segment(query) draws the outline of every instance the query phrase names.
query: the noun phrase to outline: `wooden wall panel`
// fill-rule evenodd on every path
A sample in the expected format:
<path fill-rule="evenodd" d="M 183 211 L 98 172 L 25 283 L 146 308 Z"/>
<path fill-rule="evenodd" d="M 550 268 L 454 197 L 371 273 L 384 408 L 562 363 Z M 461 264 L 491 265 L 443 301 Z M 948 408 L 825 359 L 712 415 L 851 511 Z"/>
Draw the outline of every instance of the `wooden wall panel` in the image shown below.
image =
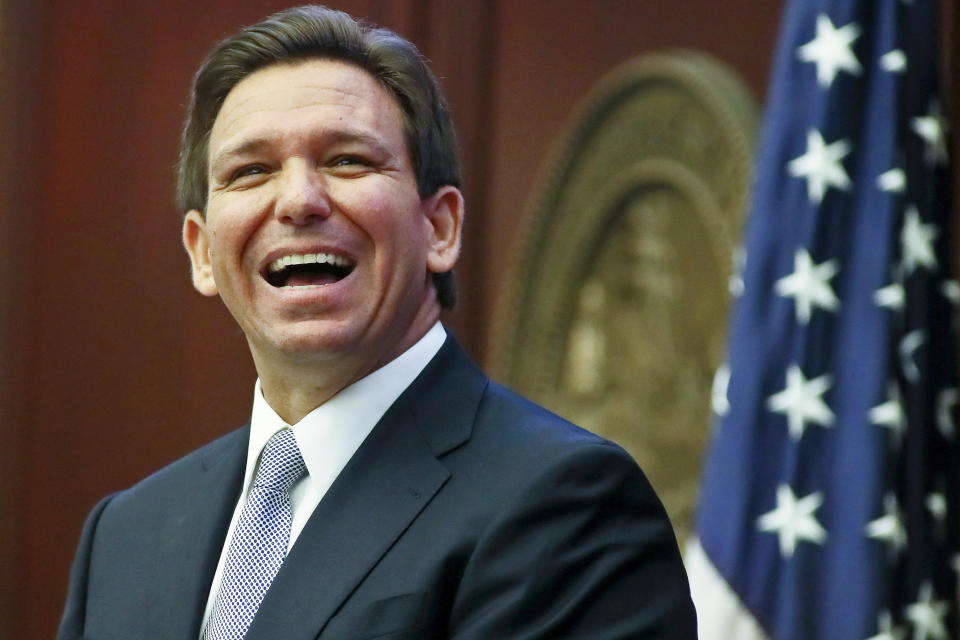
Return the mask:
<path fill-rule="evenodd" d="M 246 420 L 254 375 L 243 337 L 220 304 L 193 293 L 179 239 L 180 216 L 172 204 L 173 172 L 178 132 L 192 72 L 214 41 L 286 4 L 274 1 L 176 0 L 132 3 L 125 0 L 50 0 L 41 4 L 7 0 L 0 24 L 4 43 L 0 51 L 18 66 L 0 76 L 0 82 L 19 81 L 17 99 L 0 101 L 0 120 L 6 128 L 0 157 L 17 167 L 0 177 L 0 240 L 3 244 L 0 283 L 0 346 L 3 350 L 0 448 L 0 543 L 11 542 L 0 571 L 0 636 L 29 640 L 52 637 L 61 612 L 68 568 L 83 518 L 98 497 L 127 486 L 162 465 Z M 693 47 L 708 50 L 736 67 L 760 93 L 765 82 L 780 3 L 728 5 L 721 14 L 708 0 L 690 0 L 682 16 L 655 2 L 599 0 L 588 5 L 570 0 L 346 0 L 331 4 L 391 27 L 415 40 L 432 62 L 446 89 L 459 126 L 468 200 L 467 238 L 460 269 L 463 306 L 446 319 L 476 356 L 482 355 L 499 277 L 550 143 L 587 89 L 602 75 L 630 56 L 661 47 Z"/>
<path fill-rule="evenodd" d="M 494 54 L 496 47 L 496 9 L 494 3 L 480 3 L 469 0 L 435 2 L 426 22 L 428 32 L 423 41 L 423 48 L 444 88 L 457 126 L 466 201 L 465 241 L 458 265 L 457 276 L 460 300 L 457 308 L 446 314 L 444 320 L 461 336 L 472 353 L 479 356 L 484 353 L 488 316 L 485 307 L 487 281 L 487 240 L 491 236 L 488 193 L 492 158 L 489 141 L 492 123 L 495 75 Z"/>
<path fill-rule="evenodd" d="M 760 97 L 764 94 L 778 26 L 781 2 L 725 2 L 721 11 L 713 0 L 684 0 L 682 12 L 674 3 L 601 0 L 586 5 L 576 0 L 532 0 L 528 2 L 501 1 L 498 13 L 498 43 L 492 128 L 489 142 L 493 159 L 489 196 L 492 232 L 486 263 L 501 264 L 516 252 L 517 228 L 555 136 L 570 118 L 579 102 L 600 76 L 624 61 L 643 52 L 681 48 L 699 49 L 715 56 L 737 70 Z M 499 279 L 487 291 L 484 308 L 495 305 Z"/>
<path fill-rule="evenodd" d="M 35 111 L 38 107 L 32 72 L 44 66 L 43 51 L 38 44 L 36 25 L 42 22 L 43 11 L 39 6 L 8 2 L 0 5 L 0 169 L 0 256 L 0 550 L 0 634 L 2 638 L 16 638 L 16 614 L 22 597 L 21 572 L 22 541 L 25 535 L 22 514 L 27 494 L 24 476 L 31 462 L 24 456 L 28 435 L 28 418 L 23 401 L 24 372 L 29 355 L 21 336 L 27 317 L 23 303 L 30 291 L 23 268 L 30 258 L 29 241 L 37 224 L 31 208 L 29 194 L 36 191 L 36 175 L 25 169 L 37 155 L 33 148 L 35 130 L 38 123 L 23 115 Z"/>

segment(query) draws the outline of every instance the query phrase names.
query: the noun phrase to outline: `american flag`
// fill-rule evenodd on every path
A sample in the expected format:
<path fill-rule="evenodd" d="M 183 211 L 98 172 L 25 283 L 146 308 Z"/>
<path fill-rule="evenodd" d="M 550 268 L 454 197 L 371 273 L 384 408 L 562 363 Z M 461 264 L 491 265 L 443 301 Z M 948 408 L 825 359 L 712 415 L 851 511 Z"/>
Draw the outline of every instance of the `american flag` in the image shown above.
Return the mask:
<path fill-rule="evenodd" d="M 742 267 L 732 284 L 735 295 L 728 360 L 716 376 L 713 400 L 717 420 L 704 474 L 696 536 L 687 557 L 704 640 L 802 640 L 951 640 L 957 637 L 958 458 L 955 319 L 960 290 L 949 255 L 951 206 L 944 104 L 938 95 L 937 4 L 934 0 L 794 0 L 786 7 L 761 139 Z"/>

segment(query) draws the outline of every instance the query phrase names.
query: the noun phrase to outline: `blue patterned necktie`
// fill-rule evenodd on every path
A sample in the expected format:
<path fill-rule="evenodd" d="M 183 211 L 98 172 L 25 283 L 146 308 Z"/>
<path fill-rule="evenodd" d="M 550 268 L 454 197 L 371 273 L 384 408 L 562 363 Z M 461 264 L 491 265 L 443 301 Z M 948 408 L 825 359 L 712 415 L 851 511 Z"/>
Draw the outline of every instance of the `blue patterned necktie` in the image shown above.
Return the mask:
<path fill-rule="evenodd" d="M 307 471 L 294 435 L 290 429 L 283 429 L 272 436 L 264 448 L 258 469 L 246 503 L 238 520 L 225 562 L 222 580 L 202 640 L 240 640 L 244 637 L 265 594 L 286 556 L 291 526 L 291 505 L 289 491 L 293 484 Z"/>

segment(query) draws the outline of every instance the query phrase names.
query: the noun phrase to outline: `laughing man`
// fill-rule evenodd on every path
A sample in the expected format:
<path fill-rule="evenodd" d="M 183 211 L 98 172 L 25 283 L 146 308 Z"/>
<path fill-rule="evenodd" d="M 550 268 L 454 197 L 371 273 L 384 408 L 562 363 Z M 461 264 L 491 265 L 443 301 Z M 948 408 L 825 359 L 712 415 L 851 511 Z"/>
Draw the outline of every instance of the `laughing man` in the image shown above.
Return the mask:
<path fill-rule="evenodd" d="M 695 616 L 675 539 L 661 504 L 636 464 L 624 451 L 494 384 L 473 364 L 439 322 L 440 309 L 454 305 L 453 269 L 458 256 L 464 212 L 453 127 L 438 83 L 413 45 L 388 31 L 370 28 L 341 13 L 314 6 L 282 12 L 227 39 L 210 54 L 196 75 L 181 147 L 178 193 L 194 287 L 205 296 L 219 296 L 244 332 L 258 374 L 250 423 L 99 503 L 87 520 L 74 564 L 59 638 L 196 640 L 285 639 L 695 639 Z"/>

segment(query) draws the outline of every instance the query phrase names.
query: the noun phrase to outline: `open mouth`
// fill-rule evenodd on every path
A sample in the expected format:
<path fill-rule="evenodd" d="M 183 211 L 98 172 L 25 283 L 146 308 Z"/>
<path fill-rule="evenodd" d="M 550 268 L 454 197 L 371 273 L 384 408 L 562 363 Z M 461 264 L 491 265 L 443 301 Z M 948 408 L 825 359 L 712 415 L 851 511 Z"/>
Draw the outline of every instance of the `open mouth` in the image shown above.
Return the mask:
<path fill-rule="evenodd" d="M 287 255 L 272 262 L 268 266 L 264 277 L 269 284 L 275 287 L 305 287 L 320 286 L 338 282 L 350 274 L 354 267 L 353 261 L 343 256 L 325 253 L 308 253 Z"/>

